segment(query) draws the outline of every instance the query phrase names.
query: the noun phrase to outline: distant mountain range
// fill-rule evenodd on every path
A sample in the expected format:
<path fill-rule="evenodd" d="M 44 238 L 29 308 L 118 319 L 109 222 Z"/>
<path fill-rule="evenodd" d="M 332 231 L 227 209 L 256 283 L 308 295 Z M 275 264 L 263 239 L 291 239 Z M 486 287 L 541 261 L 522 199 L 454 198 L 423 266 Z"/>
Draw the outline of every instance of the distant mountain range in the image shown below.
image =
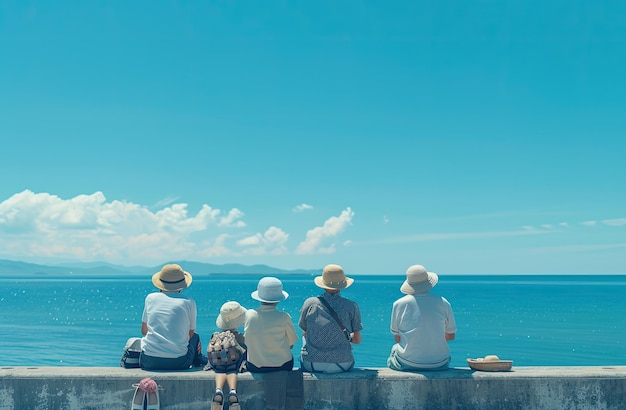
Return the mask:
<path fill-rule="evenodd" d="M 68 263 L 56 265 L 44 265 L 0 259 L 0 276 L 21 276 L 36 275 L 65 276 L 114 275 L 151 275 L 159 271 L 164 263 L 159 265 L 150 267 L 140 266 L 124 266 L 111 264 L 103 262 L 79 263 Z M 317 275 L 321 274 L 322 269 L 316 270 L 284 270 L 265 265 L 256 265 L 226 264 L 220 265 L 188 261 L 174 261 L 165 263 L 178 263 L 187 271 L 194 275 L 227 274 L 248 274 L 271 275 L 294 274 Z"/>

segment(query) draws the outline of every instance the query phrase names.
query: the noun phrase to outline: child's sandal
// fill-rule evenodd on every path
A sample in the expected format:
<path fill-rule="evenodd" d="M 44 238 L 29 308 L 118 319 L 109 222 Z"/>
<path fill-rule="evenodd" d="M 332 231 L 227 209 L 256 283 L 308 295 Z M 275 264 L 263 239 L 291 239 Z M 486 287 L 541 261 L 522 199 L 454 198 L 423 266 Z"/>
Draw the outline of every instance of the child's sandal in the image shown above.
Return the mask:
<path fill-rule="evenodd" d="M 222 410 L 223 408 L 223 404 L 224 396 L 222 392 L 220 391 L 216 391 L 213 397 L 213 400 L 211 406 L 211 410 Z"/>
<path fill-rule="evenodd" d="M 240 406 L 238 398 L 237 393 L 233 391 L 231 391 L 228 396 L 229 406 L 229 410 L 240 410 Z"/>
<path fill-rule="evenodd" d="M 230 391 L 228 397 L 229 402 L 230 404 L 234 403 L 238 403 L 239 402 L 238 397 L 236 392 L 232 391 Z"/>

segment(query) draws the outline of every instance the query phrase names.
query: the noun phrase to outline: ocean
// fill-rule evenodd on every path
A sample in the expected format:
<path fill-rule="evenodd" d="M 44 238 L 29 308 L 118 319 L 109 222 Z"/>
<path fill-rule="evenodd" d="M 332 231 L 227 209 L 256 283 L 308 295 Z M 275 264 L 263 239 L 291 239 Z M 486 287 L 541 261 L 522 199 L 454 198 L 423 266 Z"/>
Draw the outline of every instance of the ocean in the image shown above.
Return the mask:
<path fill-rule="evenodd" d="M 515 366 L 593 366 L 626 365 L 626 302 L 626 276 L 598 275 L 488 276 L 440 275 L 439 284 L 431 291 L 447 298 L 452 305 L 458 328 L 456 340 L 450 342 L 453 367 L 467 367 L 466 359 L 495 354 L 502 359 L 513 360 Z M 149 277 L 121 276 L 93 277 L 39 277 L 17 278 L 0 277 L 0 366 L 118 366 L 121 353 L 127 338 L 140 335 L 142 309 L 145 296 L 155 290 Z M 359 304 L 363 319 L 362 344 L 353 346 L 357 367 L 384 367 L 393 339 L 389 327 L 392 302 L 402 296 L 399 290 L 405 276 L 385 275 L 354 276 L 355 284 L 341 293 Z M 216 330 L 215 320 L 222 302 L 236 300 L 249 309 L 259 304 L 250 297 L 261 275 L 196 275 L 191 286 L 184 292 L 196 300 L 198 308 L 198 331 L 205 349 L 212 332 Z M 290 297 L 278 306 L 291 315 L 298 334 L 297 322 L 301 305 L 307 297 L 321 294 L 322 290 L 313 285 L 313 276 L 297 275 L 279 275 Z M 300 344 L 293 347 L 297 367 Z"/>

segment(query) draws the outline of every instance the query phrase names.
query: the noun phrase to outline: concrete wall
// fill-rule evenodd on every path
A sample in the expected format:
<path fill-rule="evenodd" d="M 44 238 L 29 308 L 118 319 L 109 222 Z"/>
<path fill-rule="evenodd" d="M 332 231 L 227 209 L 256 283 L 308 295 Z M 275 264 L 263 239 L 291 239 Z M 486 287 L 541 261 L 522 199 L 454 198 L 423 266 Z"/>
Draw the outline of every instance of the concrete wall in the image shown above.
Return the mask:
<path fill-rule="evenodd" d="M 304 372 L 304 409 L 336 409 L 380 410 L 389 409 L 551 409 L 626 409 L 626 366 L 604 367 L 514 367 L 512 372 L 476 372 L 466 368 L 457 368 L 436 372 L 406 373 L 383 369 L 355 369 L 351 372 L 337 375 L 314 375 Z M 146 377 L 152 377 L 160 386 L 161 410 L 183 409 L 188 410 L 210 408 L 209 402 L 214 388 L 214 373 L 197 370 L 174 372 L 150 372 L 132 369 L 89 367 L 0 367 L 0 410 L 95 409 L 129 409 L 134 389 L 131 385 Z M 242 410 L 259 410 L 265 408 L 265 398 L 263 376 L 244 373 L 239 376 L 238 389 Z"/>

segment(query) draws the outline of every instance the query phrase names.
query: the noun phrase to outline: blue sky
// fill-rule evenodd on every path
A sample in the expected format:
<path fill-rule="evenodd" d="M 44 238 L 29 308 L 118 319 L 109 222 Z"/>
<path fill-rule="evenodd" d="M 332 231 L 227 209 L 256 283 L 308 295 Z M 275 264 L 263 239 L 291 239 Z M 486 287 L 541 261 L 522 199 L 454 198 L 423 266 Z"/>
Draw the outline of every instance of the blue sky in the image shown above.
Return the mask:
<path fill-rule="evenodd" d="M 403 274 L 410 264 L 421 264 L 440 274 L 511 274 L 626 273 L 626 3 L 605 1 L 311 2 L 180 2 L 12 1 L 0 5 L 0 258 L 34 262 L 101 261 L 126 265 L 151 265 L 182 259 L 214 263 L 266 264 L 285 269 L 317 269 L 328 263 L 342 264 L 348 274 Z"/>

